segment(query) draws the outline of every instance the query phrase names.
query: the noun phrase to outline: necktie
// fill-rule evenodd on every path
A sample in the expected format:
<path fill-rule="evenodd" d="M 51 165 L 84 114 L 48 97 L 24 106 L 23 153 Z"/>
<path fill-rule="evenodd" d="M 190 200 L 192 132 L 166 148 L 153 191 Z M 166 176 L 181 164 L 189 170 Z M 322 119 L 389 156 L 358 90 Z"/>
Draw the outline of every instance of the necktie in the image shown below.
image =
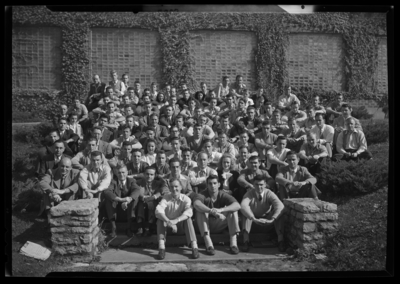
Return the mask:
<path fill-rule="evenodd" d="M 246 168 L 246 163 L 244 162 L 241 163 L 241 167 L 242 169 Z"/>
<path fill-rule="evenodd" d="M 201 177 L 204 177 L 206 174 L 207 173 L 203 170 L 202 169 L 199 173 L 200 178 Z"/>
<path fill-rule="evenodd" d="M 64 189 L 65 184 L 65 180 L 66 176 L 63 176 L 61 180 L 60 187 L 60 189 Z"/>
<path fill-rule="evenodd" d="M 323 137 L 323 133 L 322 128 L 318 129 L 320 130 L 320 139 L 325 139 Z"/>
<path fill-rule="evenodd" d="M 262 200 L 262 196 L 260 194 L 258 197 L 259 202 L 260 201 Z"/>

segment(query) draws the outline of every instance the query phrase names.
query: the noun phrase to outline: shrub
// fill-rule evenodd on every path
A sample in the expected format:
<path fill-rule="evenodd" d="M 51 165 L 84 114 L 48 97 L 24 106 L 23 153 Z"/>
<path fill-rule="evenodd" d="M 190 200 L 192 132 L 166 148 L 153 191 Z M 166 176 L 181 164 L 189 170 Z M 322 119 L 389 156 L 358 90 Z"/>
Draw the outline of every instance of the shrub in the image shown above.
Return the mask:
<path fill-rule="evenodd" d="M 20 128 L 15 131 L 14 137 L 15 141 L 24 143 L 33 144 L 39 145 L 43 143 L 44 139 L 54 127 L 52 123 L 46 121 L 32 127 L 26 127 Z"/>
<path fill-rule="evenodd" d="M 41 122 L 39 121 L 43 120 L 36 116 L 36 113 L 19 111 L 17 110 L 13 110 L 12 113 L 12 122 L 16 123 L 27 122 Z"/>
<path fill-rule="evenodd" d="M 34 183 L 33 179 L 29 179 L 25 182 L 12 180 L 12 208 L 15 210 L 20 210 L 25 208 L 28 211 L 37 211 L 40 209 L 40 205 L 42 196 L 41 190 L 40 190 L 38 185 Z"/>
<path fill-rule="evenodd" d="M 368 120 L 370 121 L 362 122 L 363 129 L 367 143 L 367 145 L 371 145 L 379 143 L 385 142 L 388 140 L 389 136 L 389 124 L 388 120 Z"/>
<path fill-rule="evenodd" d="M 361 159 L 359 162 L 351 161 L 347 162 L 343 161 L 327 163 L 321 167 L 321 172 L 316 175 L 318 181 L 317 186 L 325 196 L 331 196 L 345 195 L 352 196 L 372 192 L 388 184 L 388 156 L 382 156 L 374 156 L 372 160 L 366 161 Z"/>
<path fill-rule="evenodd" d="M 370 114 L 364 105 L 359 107 L 354 107 L 351 114 L 354 118 L 359 119 L 371 119 L 373 116 L 373 114 Z"/>

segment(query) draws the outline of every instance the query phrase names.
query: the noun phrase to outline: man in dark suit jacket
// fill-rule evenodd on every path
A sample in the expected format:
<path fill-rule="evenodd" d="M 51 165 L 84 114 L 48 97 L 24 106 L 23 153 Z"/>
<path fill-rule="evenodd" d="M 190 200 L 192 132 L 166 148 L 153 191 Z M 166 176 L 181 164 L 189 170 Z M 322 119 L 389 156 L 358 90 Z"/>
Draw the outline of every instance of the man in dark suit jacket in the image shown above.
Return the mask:
<path fill-rule="evenodd" d="M 292 151 L 289 151 L 286 156 L 286 160 L 289 165 L 281 167 L 276 177 L 276 181 L 279 185 L 279 197 L 282 201 L 289 198 L 311 198 L 318 199 L 318 195 L 321 193 L 315 185 L 317 181 L 308 171 L 306 167 L 298 166 L 299 159 L 296 152 Z"/>
<path fill-rule="evenodd" d="M 106 84 L 100 81 L 99 75 L 95 74 L 93 77 L 93 82 L 95 83 L 90 84 L 90 88 L 87 99 L 86 98 L 85 104 L 87 107 L 89 112 L 91 111 L 98 106 L 98 104 L 99 100 L 103 97 L 105 92 Z"/>
<path fill-rule="evenodd" d="M 134 203 L 133 206 L 136 218 L 137 225 L 139 226 L 138 234 L 143 234 L 143 236 L 150 236 L 154 232 L 156 223 L 155 213 L 155 209 L 162 197 L 164 193 L 169 192 L 169 190 L 164 180 L 160 178 L 161 179 L 155 179 L 156 173 L 156 169 L 152 167 L 146 167 L 144 175 L 145 177 L 137 182 L 139 189 L 134 191 L 133 194 Z"/>
<path fill-rule="evenodd" d="M 150 117 L 151 121 L 150 119 L 149 127 L 150 126 L 155 128 L 155 138 L 161 141 L 162 141 L 167 137 L 169 136 L 168 129 L 164 126 L 158 124 L 159 120 L 159 118 L 157 114 L 153 113 Z"/>
<path fill-rule="evenodd" d="M 128 227 L 126 230 L 127 237 L 132 237 L 132 219 L 134 216 L 133 203 L 133 198 L 136 196 L 132 193 L 139 190 L 139 188 L 134 178 L 128 178 L 128 170 L 126 165 L 117 165 L 117 177 L 112 180 L 109 187 L 105 190 L 103 194 L 105 201 L 105 206 L 108 220 L 111 222 L 112 228 L 111 236 L 114 237 L 116 236 L 116 230 L 117 206 L 121 206 L 122 210 L 126 210 L 127 215 Z"/>
<path fill-rule="evenodd" d="M 43 197 L 41 203 L 40 209 L 39 216 L 45 211 L 49 210 L 51 207 L 56 205 L 63 200 L 74 200 L 78 198 L 77 193 L 79 188 L 78 183 L 79 170 L 72 169 L 71 160 L 67 157 L 62 157 L 57 168 L 53 169 L 49 169 L 40 182 L 40 186 L 43 192 Z"/>
<path fill-rule="evenodd" d="M 141 179 L 144 177 L 144 173 L 145 169 L 149 166 L 149 164 L 141 160 L 142 156 L 142 153 L 140 149 L 133 149 L 131 153 L 131 157 L 132 161 L 127 164 L 128 174 L 130 178 L 134 178 L 137 180 Z"/>
<path fill-rule="evenodd" d="M 49 134 L 45 139 L 44 143 L 45 145 L 38 150 L 39 160 L 43 159 L 43 157 L 50 154 L 54 154 L 54 143 L 58 140 L 60 140 L 60 138 L 57 130 L 52 130 Z M 64 146 L 65 148 L 64 153 L 67 155 L 72 157 L 74 155 L 72 151 L 67 144 L 67 143 L 64 142 Z"/>
<path fill-rule="evenodd" d="M 166 126 L 169 130 L 174 124 L 175 126 L 175 121 L 176 115 L 174 114 L 172 106 L 168 106 L 170 105 L 166 106 L 166 114 L 161 116 L 160 119 L 160 124 Z"/>
<path fill-rule="evenodd" d="M 59 140 L 54 143 L 54 154 L 50 154 L 43 157 L 44 158 L 39 161 L 39 163 L 36 174 L 39 180 L 43 180 L 42 179 L 48 171 L 50 169 L 55 169 L 58 167 L 58 163 L 65 157 L 70 158 L 72 158 L 68 156 L 63 154 L 65 149 L 64 145 L 64 141 Z"/>
<path fill-rule="evenodd" d="M 67 120 L 66 118 L 60 118 L 58 122 L 58 133 L 61 140 L 66 142 L 69 147 L 74 153 L 75 155 L 78 151 L 78 143 L 79 137 L 75 132 L 74 134 L 73 130 L 67 129 L 68 125 Z"/>

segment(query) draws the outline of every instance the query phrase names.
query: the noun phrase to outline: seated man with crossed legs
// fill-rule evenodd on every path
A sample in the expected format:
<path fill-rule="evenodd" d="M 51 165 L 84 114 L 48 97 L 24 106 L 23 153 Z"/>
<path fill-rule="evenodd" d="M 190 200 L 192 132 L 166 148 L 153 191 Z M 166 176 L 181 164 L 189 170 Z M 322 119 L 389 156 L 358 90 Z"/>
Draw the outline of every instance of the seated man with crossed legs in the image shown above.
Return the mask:
<path fill-rule="evenodd" d="M 241 211 L 244 217 L 242 218 L 243 238 L 244 244 L 243 251 L 245 252 L 249 251 L 249 233 L 253 227 L 253 232 L 262 232 L 269 231 L 272 227 L 271 225 L 273 224 L 278 237 L 278 245 L 279 251 L 284 252 L 286 248 L 283 240 L 284 222 L 284 216 L 283 212 L 284 206 L 277 196 L 269 189 L 265 187 L 266 185 L 265 178 L 258 174 L 253 181 L 254 188 L 245 194 L 241 203 Z"/>
<path fill-rule="evenodd" d="M 170 193 L 165 194 L 155 209 L 155 214 L 157 218 L 157 232 L 159 243 L 159 259 L 165 259 L 165 244 L 167 232 L 178 235 L 186 234 L 187 243 L 192 249 L 192 257 L 195 259 L 199 258 L 196 235 L 195 232 L 191 217 L 193 216 L 193 210 L 191 206 L 191 199 L 187 196 L 181 193 L 182 187 L 180 179 L 173 178 L 170 182 Z"/>
<path fill-rule="evenodd" d="M 193 197 L 193 203 L 196 210 L 196 221 L 201 234 L 204 238 L 207 253 L 214 256 L 215 252 L 212 241 L 210 237 L 210 233 L 221 233 L 228 226 L 230 238 L 230 250 L 232 254 L 238 254 L 239 252 L 237 245 L 237 236 L 240 232 L 238 221 L 238 211 L 241 207 L 234 197 L 224 192 L 219 190 L 220 186 L 219 180 L 217 175 L 210 175 L 207 179 L 207 189 Z"/>

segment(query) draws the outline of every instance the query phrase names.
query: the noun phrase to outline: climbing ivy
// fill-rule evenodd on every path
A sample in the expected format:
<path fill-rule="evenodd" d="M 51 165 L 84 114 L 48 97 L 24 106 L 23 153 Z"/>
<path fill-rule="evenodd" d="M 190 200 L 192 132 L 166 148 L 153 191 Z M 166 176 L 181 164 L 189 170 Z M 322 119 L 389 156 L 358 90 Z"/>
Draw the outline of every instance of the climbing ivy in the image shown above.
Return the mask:
<path fill-rule="evenodd" d="M 191 90 L 198 89 L 199 82 L 195 80 L 194 59 L 190 44 L 194 30 L 242 30 L 254 32 L 257 38 L 257 44 L 255 52 L 256 76 L 256 88 L 263 87 L 275 98 L 283 92 L 284 85 L 288 82 L 288 76 L 286 52 L 288 45 L 289 34 L 295 32 L 336 33 L 341 34 L 345 45 L 344 71 L 345 89 L 351 97 L 357 98 L 380 99 L 376 96 L 377 83 L 374 77 L 377 67 L 379 36 L 386 35 L 386 20 L 384 15 L 377 14 L 372 17 L 353 13 L 328 13 L 298 14 L 278 13 L 274 14 L 256 13 L 180 13 L 172 12 L 150 13 L 100 13 L 78 12 L 73 13 L 59 12 L 52 12 L 43 6 L 22 6 L 13 8 L 13 26 L 56 26 L 61 28 L 62 34 L 62 76 L 61 80 L 62 90 L 53 98 L 48 108 L 40 114 L 44 117 L 51 117 L 55 110 L 54 102 L 69 103 L 75 94 L 85 98 L 90 80 L 89 75 L 90 52 L 87 44 L 90 29 L 96 27 L 119 28 L 143 28 L 159 32 L 162 55 L 162 85 L 168 84 L 177 85 L 185 82 Z M 17 96 L 31 92 L 37 95 L 37 91 L 29 90 L 23 91 L 13 88 L 13 106 L 20 110 L 24 104 Z M 31 104 L 23 108 L 37 110 Z M 41 96 L 50 100 L 47 95 Z"/>

